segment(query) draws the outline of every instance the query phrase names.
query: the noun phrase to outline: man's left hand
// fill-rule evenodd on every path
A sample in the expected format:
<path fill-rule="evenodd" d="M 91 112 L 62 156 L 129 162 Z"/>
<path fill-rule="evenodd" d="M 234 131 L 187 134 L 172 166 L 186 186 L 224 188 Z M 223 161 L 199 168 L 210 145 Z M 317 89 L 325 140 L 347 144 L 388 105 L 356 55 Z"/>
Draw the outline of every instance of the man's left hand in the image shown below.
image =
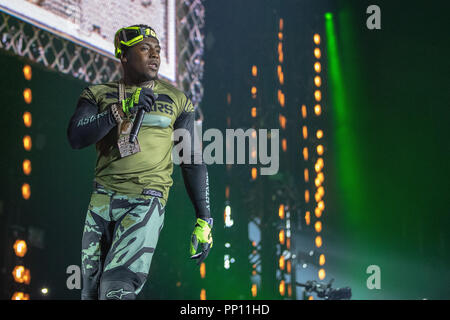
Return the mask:
<path fill-rule="evenodd" d="M 200 265 L 203 260 L 206 259 L 213 244 L 212 234 L 211 231 L 213 224 L 213 218 L 208 218 L 204 220 L 198 217 L 191 238 L 190 249 L 191 259 L 197 259 L 197 265 Z M 200 244 L 201 251 L 197 253 L 198 244 Z"/>

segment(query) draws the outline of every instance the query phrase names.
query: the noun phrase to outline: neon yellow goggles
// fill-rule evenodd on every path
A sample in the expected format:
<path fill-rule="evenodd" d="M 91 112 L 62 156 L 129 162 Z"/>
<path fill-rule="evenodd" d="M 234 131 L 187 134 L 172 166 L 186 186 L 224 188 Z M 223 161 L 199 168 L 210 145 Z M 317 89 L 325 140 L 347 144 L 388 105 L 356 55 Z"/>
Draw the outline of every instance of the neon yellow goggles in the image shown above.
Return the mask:
<path fill-rule="evenodd" d="M 152 37 L 158 40 L 156 33 L 153 29 L 146 27 L 132 26 L 134 27 L 125 27 L 118 30 L 115 35 L 114 40 L 115 50 L 115 54 L 116 58 L 120 58 L 122 54 L 122 45 L 129 47 L 133 46 L 140 42 L 147 37 Z"/>

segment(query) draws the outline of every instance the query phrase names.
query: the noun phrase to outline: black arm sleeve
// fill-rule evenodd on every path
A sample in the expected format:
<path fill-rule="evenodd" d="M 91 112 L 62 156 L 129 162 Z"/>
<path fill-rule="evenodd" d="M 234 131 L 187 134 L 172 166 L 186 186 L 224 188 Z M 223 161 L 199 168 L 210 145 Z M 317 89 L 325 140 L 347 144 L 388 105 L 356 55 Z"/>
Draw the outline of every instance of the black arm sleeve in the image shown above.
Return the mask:
<path fill-rule="evenodd" d="M 191 159 L 190 164 L 182 162 L 180 165 L 185 186 L 188 194 L 194 207 L 196 213 L 196 217 L 205 219 L 211 217 L 209 199 L 209 189 L 208 174 L 206 165 L 202 159 L 202 151 L 200 145 L 200 141 L 194 143 L 195 136 L 194 133 L 194 112 L 189 112 L 183 111 L 174 124 L 174 129 L 178 129 L 182 128 L 187 130 L 190 134 L 191 140 Z"/>
<path fill-rule="evenodd" d="M 80 149 L 98 142 L 113 128 L 117 125 L 110 108 L 108 108 L 101 113 L 98 113 L 98 106 L 85 98 L 81 98 L 78 102 L 75 112 L 70 120 L 67 132 L 69 142 L 72 148 L 76 149 Z"/>

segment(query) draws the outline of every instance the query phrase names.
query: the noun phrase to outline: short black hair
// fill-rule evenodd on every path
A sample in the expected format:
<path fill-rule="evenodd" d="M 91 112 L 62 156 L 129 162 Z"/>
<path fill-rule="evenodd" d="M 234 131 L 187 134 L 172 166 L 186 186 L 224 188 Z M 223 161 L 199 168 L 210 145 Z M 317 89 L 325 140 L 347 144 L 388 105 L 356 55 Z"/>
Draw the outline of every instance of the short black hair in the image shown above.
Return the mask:
<path fill-rule="evenodd" d="M 132 25 L 128 27 L 133 27 L 148 28 L 154 30 L 151 26 L 143 24 L 135 24 L 137 25 Z"/>

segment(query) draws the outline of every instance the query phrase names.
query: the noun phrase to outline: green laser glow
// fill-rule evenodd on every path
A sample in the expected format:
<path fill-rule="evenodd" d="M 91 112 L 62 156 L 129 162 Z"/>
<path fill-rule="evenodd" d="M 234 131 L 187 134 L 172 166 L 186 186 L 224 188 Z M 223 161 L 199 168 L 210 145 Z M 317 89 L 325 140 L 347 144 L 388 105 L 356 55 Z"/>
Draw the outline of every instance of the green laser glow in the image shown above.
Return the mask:
<path fill-rule="evenodd" d="M 335 133 L 336 163 L 339 187 L 342 192 L 342 208 L 346 211 L 342 214 L 347 218 L 347 222 L 354 223 L 361 218 L 362 206 L 361 206 L 363 195 L 360 182 L 361 181 L 357 151 L 356 136 L 353 130 L 350 114 L 357 111 L 347 97 L 347 93 L 345 83 L 352 79 L 347 79 L 342 71 L 341 61 L 339 55 L 338 40 L 332 13 L 325 13 L 325 20 L 326 41 L 328 57 L 328 71 L 330 94 L 334 124 Z"/>
<path fill-rule="evenodd" d="M 346 119 L 346 104 L 345 93 L 343 85 L 343 81 L 339 56 L 337 41 L 334 24 L 333 17 L 332 13 L 325 13 L 326 23 L 325 21 L 328 56 L 328 64 L 330 83 L 331 84 L 333 105 L 337 113 L 337 119 L 341 125 Z"/>

